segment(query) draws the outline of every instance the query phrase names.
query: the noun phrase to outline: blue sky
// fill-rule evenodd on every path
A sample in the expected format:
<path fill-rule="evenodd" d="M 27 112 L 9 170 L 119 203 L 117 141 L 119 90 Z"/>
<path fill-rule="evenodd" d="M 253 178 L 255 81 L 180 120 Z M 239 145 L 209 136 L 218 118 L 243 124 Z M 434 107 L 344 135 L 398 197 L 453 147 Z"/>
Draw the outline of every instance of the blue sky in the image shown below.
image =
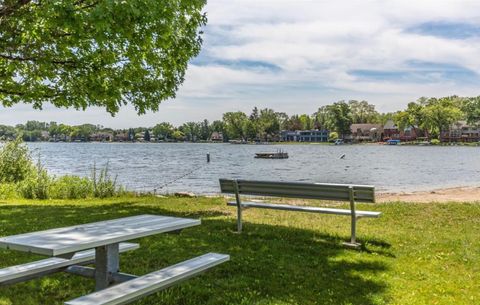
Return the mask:
<path fill-rule="evenodd" d="M 289 113 L 312 113 L 320 106 L 340 100 L 364 99 L 376 104 L 379 111 L 395 111 L 421 96 L 468 95 L 480 95 L 480 0 L 419 0 L 414 2 L 401 0 L 310 0 L 209 0 L 205 9 L 209 19 L 204 36 L 204 45 L 200 56 L 191 62 L 185 81 L 176 99 L 165 102 L 157 113 L 138 116 L 127 106 L 114 119 L 101 109 L 91 109 L 85 112 L 47 107 L 42 111 L 33 110 L 27 104 L 5 109 L 0 107 L 0 124 L 13 124 L 31 119 L 77 124 L 86 122 L 115 127 L 150 126 L 163 121 L 179 124 L 186 121 L 213 120 L 221 117 L 222 112 L 240 110 L 249 112 L 253 106 L 272 108 Z"/>

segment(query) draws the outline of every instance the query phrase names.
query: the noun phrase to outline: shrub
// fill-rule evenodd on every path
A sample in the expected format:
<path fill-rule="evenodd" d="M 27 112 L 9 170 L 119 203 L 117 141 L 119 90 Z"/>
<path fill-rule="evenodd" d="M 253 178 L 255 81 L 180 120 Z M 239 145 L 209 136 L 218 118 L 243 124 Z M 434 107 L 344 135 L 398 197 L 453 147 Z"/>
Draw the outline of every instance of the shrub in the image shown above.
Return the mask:
<path fill-rule="evenodd" d="M 49 194 L 51 198 L 62 199 L 75 199 L 91 197 L 93 196 L 93 184 L 91 180 L 87 178 L 75 176 L 63 176 L 53 180 L 49 187 Z"/>
<path fill-rule="evenodd" d="M 24 180 L 34 172 L 34 167 L 28 148 L 22 141 L 20 137 L 15 140 L 7 143 L 0 151 L 0 183 L 15 183 L 20 182 Z"/>
<path fill-rule="evenodd" d="M 108 169 L 108 163 L 97 175 L 97 169 L 94 163 L 91 179 L 74 176 L 63 176 L 59 178 L 54 178 L 50 176 L 41 163 L 40 158 L 35 166 L 33 163 L 28 148 L 24 143 L 23 145 L 21 138 L 17 139 L 6 144 L 0 151 L 0 199 L 22 197 L 28 199 L 46 199 L 50 198 L 61 199 L 75 199 L 91 197 L 96 197 L 103 198 L 115 196 L 124 192 L 123 188 L 117 186 L 116 177 L 112 179 L 109 174 Z"/>
<path fill-rule="evenodd" d="M 19 189 L 22 196 L 27 199 L 49 199 L 48 189 L 52 179 L 50 177 L 47 172 L 41 164 L 40 159 L 37 164 L 36 169 L 28 176 L 24 180 L 19 183 Z"/>
<path fill-rule="evenodd" d="M 330 132 L 329 136 L 329 140 L 332 141 L 334 141 L 338 139 L 339 137 L 337 132 Z"/>
<path fill-rule="evenodd" d="M 94 164 L 92 174 L 93 191 L 94 197 L 103 198 L 111 197 L 117 195 L 118 192 L 121 192 L 121 189 L 118 189 L 116 185 L 116 176 L 113 180 L 109 175 L 108 168 L 109 164 L 107 163 L 103 169 L 101 169 L 99 175 L 97 175 L 97 170 L 95 162 Z"/>
<path fill-rule="evenodd" d="M 436 139 L 433 139 L 430 141 L 431 145 L 439 145 L 440 144 L 440 140 Z"/>
<path fill-rule="evenodd" d="M 0 183 L 0 199 L 6 199 L 17 198 L 19 195 L 17 191 L 17 185 L 14 183 Z"/>

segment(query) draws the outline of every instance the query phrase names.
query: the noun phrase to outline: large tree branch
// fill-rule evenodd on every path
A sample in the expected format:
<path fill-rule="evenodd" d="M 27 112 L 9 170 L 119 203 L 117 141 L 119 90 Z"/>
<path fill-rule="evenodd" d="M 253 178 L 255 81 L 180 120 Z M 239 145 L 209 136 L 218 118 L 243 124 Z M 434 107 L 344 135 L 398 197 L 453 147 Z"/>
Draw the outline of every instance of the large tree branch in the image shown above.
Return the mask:
<path fill-rule="evenodd" d="M 1 58 L 14 61 L 22 61 L 22 62 L 26 61 L 37 62 L 44 61 L 55 64 L 65 65 L 76 66 L 78 62 L 71 60 L 51 60 L 41 59 L 33 57 L 25 57 L 8 55 L 4 54 L 0 54 L 0 58 Z"/>
<path fill-rule="evenodd" d="M 32 1 L 30 0 L 19 0 L 14 3 L 15 4 L 9 5 L 5 5 L 5 4 L 0 7 L 0 19 L 1 19 L 8 16 L 13 14 L 14 13 L 19 9 L 24 6 L 30 3 Z"/>
<path fill-rule="evenodd" d="M 24 91 L 18 91 L 14 90 L 6 89 L 0 87 L 0 94 L 14 95 L 17 96 L 25 96 L 28 94 Z M 62 93 L 53 88 L 49 87 L 47 89 L 53 91 L 50 93 L 46 93 L 38 97 L 43 98 L 52 98 L 60 96 Z"/>

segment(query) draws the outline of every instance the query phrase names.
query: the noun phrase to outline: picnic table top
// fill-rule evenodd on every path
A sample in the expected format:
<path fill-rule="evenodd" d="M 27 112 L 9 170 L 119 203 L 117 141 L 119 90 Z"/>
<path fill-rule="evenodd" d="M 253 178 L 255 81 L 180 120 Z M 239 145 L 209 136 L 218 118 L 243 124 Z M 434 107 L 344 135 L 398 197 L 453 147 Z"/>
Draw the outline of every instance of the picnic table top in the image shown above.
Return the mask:
<path fill-rule="evenodd" d="M 10 249 L 50 256 L 56 256 L 94 248 L 100 246 L 117 243 L 156 234 L 178 230 L 193 226 L 200 225 L 200 220 L 194 219 L 163 216 L 151 215 L 140 215 L 67 227 L 53 229 L 11 236 L 0 238 L 0 248 Z"/>

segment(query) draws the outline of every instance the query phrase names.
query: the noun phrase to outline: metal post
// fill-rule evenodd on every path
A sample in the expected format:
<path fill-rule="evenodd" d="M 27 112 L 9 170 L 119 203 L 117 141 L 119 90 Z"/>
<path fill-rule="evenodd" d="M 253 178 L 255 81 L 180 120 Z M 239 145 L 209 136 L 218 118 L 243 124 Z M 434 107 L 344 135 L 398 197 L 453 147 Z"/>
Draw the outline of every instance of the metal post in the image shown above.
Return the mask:
<path fill-rule="evenodd" d="M 210 161 L 210 153 L 207 153 L 206 157 L 207 155 L 207 163 L 211 162 Z"/>
<path fill-rule="evenodd" d="M 119 243 L 103 246 L 95 248 L 95 279 L 96 283 L 95 290 L 98 291 L 109 287 L 113 282 L 113 278 L 112 274 L 119 272 Z"/>
<path fill-rule="evenodd" d="M 349 247 L 356 248 L 360 247 L 360 244 L 356 242 L 356 222 L 357 220 L 355 202 L 354 194 L 354 190 L 353 186 L 349 186 L 349 196 L 351 212 L 351 238 L 350 242 L 345 242 L 344 245 Z"/>
<path fill-rule="evenodd" d="M 354 244 L 356 243 L 356 213 L 354 197 L 354 190 L 352 186 L 350 186 L 349 189 L 349 195 L 351 211 L 351 243 Z"/>
<path fill-rule="evenodd" d="M 235 194 L 237 206 L 237 232 L 240 233 L 242 232 L 242 213 L 241 198 L 240 198 L 238 182 L 237 180 L 233 180 Z"/>

